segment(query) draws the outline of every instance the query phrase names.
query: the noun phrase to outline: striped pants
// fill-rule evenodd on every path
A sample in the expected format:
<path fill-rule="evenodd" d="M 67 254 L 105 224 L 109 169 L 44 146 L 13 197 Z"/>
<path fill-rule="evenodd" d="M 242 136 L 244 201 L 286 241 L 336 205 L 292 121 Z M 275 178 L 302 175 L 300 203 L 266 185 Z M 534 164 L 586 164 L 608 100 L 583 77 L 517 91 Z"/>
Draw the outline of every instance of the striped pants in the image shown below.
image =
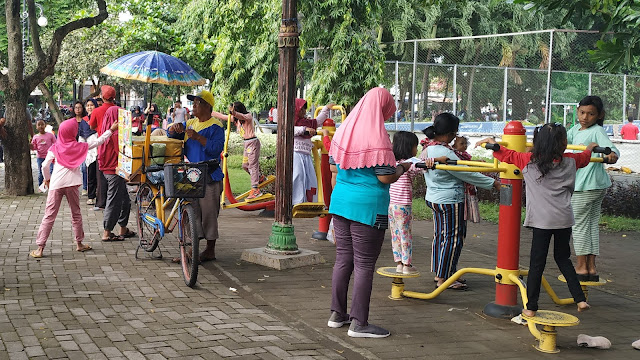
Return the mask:
<path fill-rule="evenodd" d="M 602 202 L 606 193 L 606 189 L 596 189 L 598 190 L 578 191 L 574 192 L 571 200 L 575 221 L 573 228 L 573 243 L 575 252 L 577 256 L 590 255 L 599 255 L 599 223 L 601 215 L 601 208 Z"/>
<path fill-rule="evenodd" d="M 464 202 L 453 204 L 437 204 L 426 201 L 427 206 L 432 209 L 434 221 L 434 237 L 432 247 L 431 272 L 435 272 L 437 277 L 446 279 L 456 272 L 458 262 L 466 235 L 467 225 L 464 216 Z"/>

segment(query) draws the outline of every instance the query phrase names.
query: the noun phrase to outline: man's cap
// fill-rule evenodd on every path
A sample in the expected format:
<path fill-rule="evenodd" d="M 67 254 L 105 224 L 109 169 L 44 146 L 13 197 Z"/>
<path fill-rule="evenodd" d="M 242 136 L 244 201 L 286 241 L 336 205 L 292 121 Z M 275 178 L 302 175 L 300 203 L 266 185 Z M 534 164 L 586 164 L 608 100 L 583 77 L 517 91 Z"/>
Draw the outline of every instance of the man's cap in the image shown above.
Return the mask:
<path fill-rule="evenodd" d="M 196 98 L 199 98 L 209 104 L 212 108 L 213 109 L 215 101 L 213 96 L 210 92 L 206 90 L 202 90 L 201 92 L 194 96 L 195 95 L 187 95 L 187 99 L 191 101 L 192 101 Z"/>
<path fill-rule="evenodd" d="M 115 99 L 116 95 L 115 88 L 109 85 L 103 85 L 101 88 L 101 95 L 103 99 L 107 101 L 111 101 Z"/>

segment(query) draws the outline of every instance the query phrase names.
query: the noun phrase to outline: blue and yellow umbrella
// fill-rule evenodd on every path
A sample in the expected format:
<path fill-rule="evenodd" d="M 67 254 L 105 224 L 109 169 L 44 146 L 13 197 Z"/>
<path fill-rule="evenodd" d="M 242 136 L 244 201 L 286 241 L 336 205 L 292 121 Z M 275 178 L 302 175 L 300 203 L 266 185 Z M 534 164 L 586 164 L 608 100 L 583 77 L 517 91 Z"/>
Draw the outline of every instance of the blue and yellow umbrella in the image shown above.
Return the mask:
<path fill-rule="evenodd" d="M 187 86 L 204 85 L 206 80 L 199 75 L 194 69 L 180 59 L 164 53 L 156 51 L 144 51 L 122 56 L 100 69 L 101 73 L 112 76 L 130 80 L 135 80 L 147 83 L 180 86 Z"/>

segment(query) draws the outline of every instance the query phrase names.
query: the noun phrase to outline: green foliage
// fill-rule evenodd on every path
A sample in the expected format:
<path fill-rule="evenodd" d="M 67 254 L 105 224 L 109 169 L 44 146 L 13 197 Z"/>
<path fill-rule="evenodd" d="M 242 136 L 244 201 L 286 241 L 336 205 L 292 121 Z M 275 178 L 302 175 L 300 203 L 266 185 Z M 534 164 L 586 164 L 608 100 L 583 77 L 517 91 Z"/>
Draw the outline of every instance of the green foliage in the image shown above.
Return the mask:
<path fill-rule="evenodd" d="M 635 67 L 640 56 L 640 6 L 636 0 L 582 0 L 574 1 L 552 0 L 516 0 L 515 3 L 527 3 L 527 6 L 537 10 L 564 14 L 563 24 L 572 19 L 587 18 L 604 26 L 594 27 L 604 33 L 611 31 L 616 33 L 615 37 L 608 39 L 604 38 L 597 43 L 597 49 L 590 50 L 591 60 L 600 64 L 602 69 L 611 72 L 617 71 L 621 69 Z"/>
<path fill-rule="evenodd" d="M 216 96 L 216 108 L 223 110 L 233 101 L 242 101 L 250 110 L 258 111 L 276 102 L 277 89 L 278 56 L 277 41 L 281 4 L 281 0 L 219 1 L 192 0 L 185 7 L 177 27 L 184 36 L 184 41 L 176 52 L 180 56 L 204 76 L 212 80 L 212 90 Z"/>

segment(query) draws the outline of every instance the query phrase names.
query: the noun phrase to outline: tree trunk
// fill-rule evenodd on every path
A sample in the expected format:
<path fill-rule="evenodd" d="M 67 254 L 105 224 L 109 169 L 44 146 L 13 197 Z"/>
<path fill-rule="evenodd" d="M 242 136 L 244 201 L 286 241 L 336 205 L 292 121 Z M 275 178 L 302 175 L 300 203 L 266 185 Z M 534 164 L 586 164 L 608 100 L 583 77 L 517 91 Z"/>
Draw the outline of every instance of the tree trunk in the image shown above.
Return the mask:
<path fill-rule="evenodd" d="M 65 120 L 63 115 L 60 110 L 51 92 L 45 84 L 44 82 L 38 85 L 38 87 L 42 92 L 44 96 L 52 114 L 57 123 L 60 124 Z"/>
<path fill-rule="evenodd" d="M 467 104 L 465 109 L 467 114 L 466 113 L 466 117 L 470 120 L 467 121 L 473 121 L 473 95 L 472 95 L 474 79 L 475 77 L 476 67 L 478 63 L 480 46 L 480 43 L 477 44 L 474 59 L 473 67 L 471 68 L 471 72 L 469 81 L 469 85 L 467 95 Z"/>
<path fill-rule="evenodd" d="M 114 87 L 115 89 L 116 95 L 115 102 L 117 103 L 121 103 L 121 96 L 120 91 L 121 89 L 120 84 L 116 83 Z"/>
<path fill-rule="evenodd" d="M 81 81 L 80 86 L 79 84 L 78 95 L 77 97 L 79 101 L 83 101 L 84 85 L 84 81 Z"/>
<path fill-rule="evenodd" d="M 7 140 L 3 141 L 5 166 L 5 194 L 12 196 L 22 196 L 34 193 L 33 179 L 28 135 L 30 124 L 26 113 L 27 105 L 27 98 L 26 93 L 19 94 L 9 91 L 5 93 L 6 119 Z"/>
<path fill-rule="evenodd" d="M 426 64 L 421 85 L 421 92 L 423 95 L 423 100 L 421 104 L 419 113 L 421 120 L 426 118 L 426 109 L 428 105 L 428 93 L 430 89 L 430 84 L 429 77 L 430 69 L 429 65 Z M 429 49 L 426 58 L 425 63 L 428 63 L 432 53 L 432 49 Z"/>

